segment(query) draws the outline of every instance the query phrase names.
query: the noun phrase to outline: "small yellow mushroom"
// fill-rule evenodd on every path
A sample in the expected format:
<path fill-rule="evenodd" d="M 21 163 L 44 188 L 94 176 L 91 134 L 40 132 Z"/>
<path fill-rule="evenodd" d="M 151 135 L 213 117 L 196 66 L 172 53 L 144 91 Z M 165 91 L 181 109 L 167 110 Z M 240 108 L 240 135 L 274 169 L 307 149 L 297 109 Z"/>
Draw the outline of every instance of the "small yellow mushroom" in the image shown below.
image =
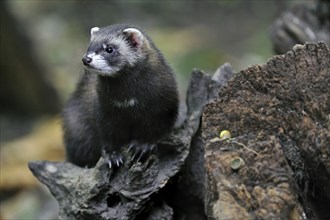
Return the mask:
<path fill-rule="evenodd" d="M 227 130 L 222 130 L 220 133 L 220 139 L 223 140 L 230 139 L 231 137 L 231 133 Z"/>

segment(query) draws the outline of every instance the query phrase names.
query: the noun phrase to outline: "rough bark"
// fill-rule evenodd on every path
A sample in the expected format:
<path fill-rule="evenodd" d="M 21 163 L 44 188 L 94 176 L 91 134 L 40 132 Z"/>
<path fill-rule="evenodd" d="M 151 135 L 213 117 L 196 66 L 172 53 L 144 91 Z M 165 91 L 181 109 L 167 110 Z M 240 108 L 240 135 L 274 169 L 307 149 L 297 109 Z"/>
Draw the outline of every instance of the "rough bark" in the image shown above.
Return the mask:
<path fill-rule="evenodd" d="M 207 105 L 203 113 L 202 134 L 206 144 L 205 154 L 206 182 L 205 203 L 207 216 L 211 219 L 306 219 L 330 219 L 329 205 L 330 201 L 330 65 L 329 48 L 323 43 L 309 43 L 303 46 L 298 45 L 284 55 L 272 57 L 265 65 L 255 65 L 238 73 L 220 90 L 218 99 L 214 102 Z M 224 140 L 218 140 L 219 132 L 226 129 L 232 133 L 232 139 Z"/>
<path fill-rule="evenodd" d="M 204 152 L 205 146 L 201 136 L 201 128 L 199 127 L 191 142 L 191 145 L 188 156 L 183 166 L 178 174 L 172 179 L 171 184 L 163 190 L 163 193 L 166 198 L 166 200 L 176 211 L 175 219 L 203 220 L 207 218 L 204 211 L 204 186 L 205 180 L 204 157 Z M 218 96 L 219 88 L 223 86 L 234 74 L 233 70 L 230 64 L 224 64 L 216 71 L 212 77 L 201 73 L 195 74 L 192 79 L 192 83 L 199 86 L 190 87 L 188 94 L 192 93 L 207 94 L 207 97 L 203 96 L 199 96 L 200 101 L 196 102 L 196 106 L 201 102 L 205 104 Z M 199 90 L 199 92 L 193 91 L 191 90 Z M 188 95 L 188 100 L 191 99 Z"/>
<path fill-rule="evenodd" d="M 307 42 L 313 42 L 324 41 L 329 47 L 330 43 L 330 22 L 329 18 L 330 16 L 330 2 L 327 0 L 320 0 L 316 1 L 311 1 L 309 2 L 305 1 L 301 3 L 296 5 L 288 11 L 282 14 L 273 24 L 270 29 L 270 34 L 274 49 L 275 53 L 280 54 L 286 53 L 288 51 L 296 44 L 303 44 Z"/>
<path fill-rule="evenodd" d="M 172 179 L 181 169 L 189 153 L 191 143 L 200 125 L 200 120 L 203 108 L 209 100 L 215 97 L 219 88 L 232 74 L 231 69 L 229 65 L 225 65 L 212 77 L 209 76 L 198 70 L 193 71 L 191 84 L 188 91 L 187 98 L 187 115 L 186 119 L 180 128 L 176 128 L 168 137 L 160 142 L 157 146 L 158 150 L 158 154 L 153 154 L 143 163 L 134 163 L 128 160 L 117 170 L 110 170 L 101 158 L 94 169 L 83 169 L 66 162 L 54 162 L 42 161 L 29 163 L 29 167 L 33 173 L 40 181 L 46 185 L 57 200 L 60 207 L 59 215 L 61 219 L 130 219 L 142 219 L 146 220 L 157 219 L 173 219 L 177 207 L 175 203 L 176 194 L 166 195 L 166 192 L 174 193 L 178 191 L 166 190 Z M 203 207 L 195 210 L 201 210 L 201 213 L 193 212 L 197 215 L 203 216 Z M 124 158 L 130 158 L 128 152 L 124 152 Z M 172 208 L 166 201 L 174 204 Z M 201 163 L 199 168 L 204 167 Z M 194 204 L 190 208 L 194 209 Z M 184 212 L 179 214 L 184 216 Z M 189 213 L 192 210 L 187 209 Z"/>

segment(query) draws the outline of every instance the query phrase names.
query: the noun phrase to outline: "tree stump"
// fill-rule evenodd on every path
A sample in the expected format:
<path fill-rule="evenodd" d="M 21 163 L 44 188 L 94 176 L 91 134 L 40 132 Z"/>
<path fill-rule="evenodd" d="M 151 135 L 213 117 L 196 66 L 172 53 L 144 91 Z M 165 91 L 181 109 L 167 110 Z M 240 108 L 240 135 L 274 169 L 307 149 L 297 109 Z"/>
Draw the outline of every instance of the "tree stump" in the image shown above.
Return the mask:
<path fill-rule="evenodd" d="M 205 154 L 206 184 L 205 199 L 206 213 L 210 219 L 307 219 L 330 219 L 330 103 L 330 57 L 329 48 L 323 43 L 308 43 L 302 46 L 297 45 L 285 55 L 275 56 L 264 65 L 255 65 L 238 73 L 220 90 L 218 100 L 207 105 L 204 111 L 202 121 L 202 135 L 206 145 Z M 230 130 L 232 138 L 222 140 L 218 138 L 220 130 Z"/>
<path fill-rule="evenodd" d="M 191 144 L 200 126 L 200 120 L 203 108 L 211 99 L 215 98 L 220 87 L 233 75 L 230 64 L 226 64 L 212 77 L 198 70 L 193 70 L 191 83 L 187 95 L 187 113 L 186 118 L 181 126 L 174 129 L 169 136 L 160 142 L 157 146 L 158 150 L 158 154 L 153 154 L 143 162 L 134 163 L 126 159 L 122 166 L 115 170 L 110 170 L 101 158 L 95 168 L 88 169 L 84 169 L 67 162 L 52 162 L 44 161 L 30 162 L 29 167 L 33 173 L 40 181 L 46 185 L 57 200 L 59 204 L 59 217 L 62 219 L 82 219 L 115 220 L 119 219 L 124 220 L 140 219 L 145 220 L 169 220 L 175 217 L 174 211 L 178 212 L 180 210 L 174 210 L 166 201 L 173 202 L 177 194 L 167 195 L 160 190 L 166 191 L 166 187 L 176 180 L 171 180 L 181 169 L 189 153 Z M 196 208 L 203 213 L 192 212 L 200 216 L 204 216 L 203 209 Z M 130 158 L 129 153 L 125 150 L 123 154 L 125 158 Z M 194 206 L 186 208 L 190 213 Z M 200 163 L 198 168 L 203 169 L 203 163 Z M 203 158 L 202 153 L 198 157 Z M 203 185 L 198 187 L 202 189 Z"/>

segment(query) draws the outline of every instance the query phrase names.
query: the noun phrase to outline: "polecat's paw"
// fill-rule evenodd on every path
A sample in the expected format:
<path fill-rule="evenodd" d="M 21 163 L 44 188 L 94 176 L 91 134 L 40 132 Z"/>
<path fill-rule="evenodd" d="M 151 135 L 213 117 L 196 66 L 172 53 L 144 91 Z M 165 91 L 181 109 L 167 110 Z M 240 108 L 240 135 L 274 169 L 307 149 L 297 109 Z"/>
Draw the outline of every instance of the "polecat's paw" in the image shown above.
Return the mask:
<path fill-rule="evenodd" d="M 119 167 L 122 163 L 123 165 L 123 157 L 121 153 L 117 151 L 115 151 L 107 152 L 104 148 L 102 151 L 102 156 L 109 167 L 111 169 L 115 167 L 115 166 Z"/>
<path fill-rule="evenodd" d="M 133 145 L 132 143 L 128 149 L 128 151 L 132 152 L 132 161 L 136 160 L 137 161 L 143 161 L 154 151 L 156 146 L 152 144 L 140 144 L 134 143 Z"/>

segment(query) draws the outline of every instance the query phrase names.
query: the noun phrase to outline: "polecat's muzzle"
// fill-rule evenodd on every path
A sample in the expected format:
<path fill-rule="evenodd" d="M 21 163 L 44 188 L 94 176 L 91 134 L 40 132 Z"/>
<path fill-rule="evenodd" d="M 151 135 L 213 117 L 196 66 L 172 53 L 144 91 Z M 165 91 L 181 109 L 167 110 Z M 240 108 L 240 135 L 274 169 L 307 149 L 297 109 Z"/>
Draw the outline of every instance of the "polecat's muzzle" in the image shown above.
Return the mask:
<path fill-rule="evenodd" d="M 92 58 L 91 58 L 86 55 L 82 58 L 83 65 L 84 64 L 86 66 L 90 64 L 92 62 Z"/>

